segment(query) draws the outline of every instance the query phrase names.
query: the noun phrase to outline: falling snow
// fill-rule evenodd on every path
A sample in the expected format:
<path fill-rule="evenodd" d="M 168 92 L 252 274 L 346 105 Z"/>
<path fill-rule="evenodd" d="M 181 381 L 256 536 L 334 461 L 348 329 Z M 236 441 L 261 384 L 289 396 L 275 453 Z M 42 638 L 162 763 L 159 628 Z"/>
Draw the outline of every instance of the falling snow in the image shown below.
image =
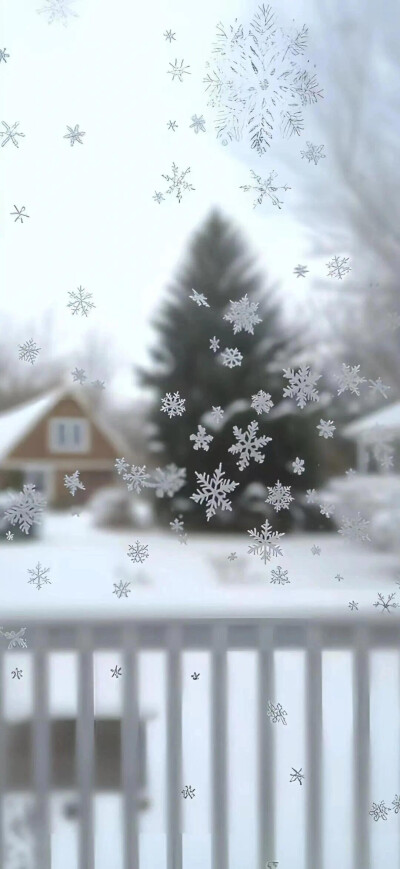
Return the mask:
<path fill-rule="evenodd" d="M 323 439 L 333 438 L 333 434 L 336 429 L 335 425 L 334 425 L 332 420 L 327 420 L 320 419 L 320 424 L 316 426 L 319 433 L 319 436 L 325 438 Z"/>
<path fill-rule="evenodd" d="M 75 125 L 75 127 L 71 127 L 66 124 L 68 132 L 63 138 L 68 139 L 72 148 L 76 143 L 83 144 L 82 137 L 86 135 L 86 133 L 79 130 L 79 125 Z"/>
<path fill-rule="evenodd" d="M 291 468 L 292 466 L 292 472 L 298 475 L 301 475 L 305 470 L 305 465 L 304 460 L 300 459 L 301 458 L 297 457 L 296 458 L 292 463 Z"/>
<path fill-rule="evenodd" d="M 48 23 L 50 24 L 56 21 L 62 22 L 64 26 L 67 26 L 68 20 L 71 17 L 78 17 L 77 13 L 71 9 L 71 6 L 76 0 L 47 0 L 46 6 L 36 11 L 40 14 L 44 13 L 48 15 Z"/>
<path fill-rule="evenodd" d="M 206 132 L 205 127 L 205 120 L 203 116 L 204 115 L 198 116 L 195 114 L 191 116 L 192 123 L 190 124 L 190 128 L 193 128 L 196 135 L 199 131 Z"/>
<path fill-rule="evenodd" d="M 359 512 L 358 512 L 356 516 L 351 518 L 345 517 L 342 518 L 342 525 L 337 532 L 350 541 L 370 541 L 367 531 L 369 525 L 369 521 L 363 518 Z"/>
<path fill-rule="evenodd" d="M 382 593 L 378 593 L 378 600 L 372 605 L 376 608 L 381 608 L 382 613 L 385 611 L 389 613 L 391 609 L 399 608 L 399 604 L 393 600 L 395 597 L 395 593 L 388 594 L 386 602 Z"/>
<path fill-rule="evenodd" d="M 17 127 L 19 126 L 19 122 L 15 122 L 12 126 L 8 125 L 5 121 L 0 122 L 4 128 L 4 131 L 0 131 L 0 136 L 4 137 L 0 147 L 4 147 L 7 143 L 11 141 L 15 147 L 19 148 L 19 144 L 16 137 L 25 137 L 25 134 L 17 131 Z"/>
<path fill-rule="evenodd" d="M 209 308 L 210 307 L 204 294 L 199 293 L 194 289 L 192 289 L 192 295 L 188 297 L 195 302 L 199 307 L 203 306 Z"/>
<path fill-rule="evenodd" d="M 183 80 L 183 75 L 190 74 L 188 71 L 190 69 L 190 65 L 184 66 L 184 60 L 182 59 L 179 65 L 176 58 L 174 63 L 168 62 L 171 69 L 167 71 L 167 74 L 171 74 L 173 82 L 177 78 L 181 83 Z"/>
<path fill-rule="evenodd" d="M 273 584 L 277 584 L 281 585 L 290 583 L 288 576 L 288 571 L 283 569 L 280 565 L 276 569 L 271 570 L 271 578 L 270 582 Z"/>
<path fill-rule="evenodd" d="M 285 725 L 287 724 L 286 720 L 287 712 L 285 711 L 280 703 L 278 703 L 275 705 L 270 701 L 268 701 L 267 708 L 267 715 L 273 723 L 277 723 L 281 722 Z"/>
<path fill-rule="evenodd" d="M 143 563 L 149 556 L 148 545 L 141 544 L 139 540 L 137 540 L 134 545 L 129 545 L 128 556 L 133 563 Z"/>
<path fill-rule="evenodd" d="M 273 439 L 264 435 L 257 437 L 258 425 L 257 421 L 252 421 L 247 427 L 246 432 L 236 426 L 233 427 L 233 433 L 236 439 L 237 443 L 231 446 L 227 451 L 234 455 L 240 455 L 237 465 L 240 471 L 248 467 L 252 459 L 259 464 L 264 462 L 265 456 L 260 452 L 260 448 L 267 445 Z"/>
<path fill-rule="evenodd" d="M 137 494 L 141 493 L 142 489 L 150 486 L 150 474 L 146 472 L 146 466 L 140 466 L 132 465 L 129 471 L 129 463 L 123 458 L 115 460 L 115 467 L 119 475 L 122 475 L 123 480 L 127 483 L 127 487 L 129 491 L 133 491 Z"/>

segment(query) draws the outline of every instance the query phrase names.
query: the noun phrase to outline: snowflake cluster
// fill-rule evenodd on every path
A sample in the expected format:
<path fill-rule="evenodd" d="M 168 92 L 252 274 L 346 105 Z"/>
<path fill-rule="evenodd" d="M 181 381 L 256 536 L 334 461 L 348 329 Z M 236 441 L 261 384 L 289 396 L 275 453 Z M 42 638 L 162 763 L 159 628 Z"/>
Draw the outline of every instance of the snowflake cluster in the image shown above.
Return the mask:
<path fill-rule="evenodd" d="M 385 801 L 382 800 L 380 803 L 373 802 L 371 810 L 369 811 L 369 815 L 373 817 L 376 822 L 380 819 L 387 820 L 388 812 L 392 811 L 391 807 L 386 806 Z M 396 794 L 392 802 L 393 809 L 396 815 L 400 812 L 400 796 Z"/>
<path fill-rule="evenodd" d="M 140 466 L 132 465 L 129 471 L 128 461 L 127 463 L 123 457 L 120 459 L 116 458 L 115 466 L 118 474 L 122 476 L 123 480 L 127 483 L 127 487 L 129 491 L 133 491 L 137 494 L 141 493 L 142 489 L 151 485 L 150 481 L 150 475 L 146 471 L 146 466 Z"/>

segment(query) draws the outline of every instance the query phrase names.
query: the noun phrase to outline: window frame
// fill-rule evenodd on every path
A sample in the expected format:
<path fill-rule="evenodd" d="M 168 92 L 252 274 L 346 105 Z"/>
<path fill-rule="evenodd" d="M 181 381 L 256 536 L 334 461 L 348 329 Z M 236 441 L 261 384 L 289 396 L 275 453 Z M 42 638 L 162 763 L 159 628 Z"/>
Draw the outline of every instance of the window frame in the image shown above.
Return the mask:
<path fill-rule="evenodd" d="M 63 454 L 83 454 L 89 452 L 91 447 L 90 426 L 89 421 L 84 417 L 57 417 L 50 418 L 48 428 L 48 445 L 51 453 Z M 65 444 L 60 444 L 57 436 L 59 424 L 65 425 Z M 74 441 L 75 436 L 74 427 L 75 424 L 80 424 L 80 429 L 82 434 L 81 443 L 77 445 Z"/>

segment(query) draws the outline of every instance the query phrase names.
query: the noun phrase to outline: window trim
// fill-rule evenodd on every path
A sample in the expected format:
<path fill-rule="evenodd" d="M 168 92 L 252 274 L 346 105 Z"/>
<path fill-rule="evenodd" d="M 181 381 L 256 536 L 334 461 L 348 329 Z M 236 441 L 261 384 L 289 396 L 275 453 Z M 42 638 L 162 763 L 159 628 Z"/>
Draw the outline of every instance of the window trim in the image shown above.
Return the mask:
<path fill-rule="evenodd" d="M 84 454 L 89 452 L 91 447 L 90 426 L 89 421 L 84 417 L 66 417 L 56 416 L 49 419 L 48 432 L 48 445 L 51 453 L 64 454 Z M 67 435 L 73 433 L 73 425 L 77 423 L 80 424 L 83 437 L 80 445 L 74 444 L 72 436 L 70 442 Z M 66 444 L 62 445 L 57 442 L 57 428 L 60 423 L 66 425 Z"/>

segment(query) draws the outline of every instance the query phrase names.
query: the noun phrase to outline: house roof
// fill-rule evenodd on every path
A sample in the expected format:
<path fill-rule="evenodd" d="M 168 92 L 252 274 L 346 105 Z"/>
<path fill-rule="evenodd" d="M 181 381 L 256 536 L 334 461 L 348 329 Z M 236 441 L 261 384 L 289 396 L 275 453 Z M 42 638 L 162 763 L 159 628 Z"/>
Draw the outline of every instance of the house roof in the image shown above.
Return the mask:
<path fill-rule="evenodd" d="M 34 399 L 0 414 L 0 461 L 7 457 L 10 452 L 61 399 L 65 397 L 70 397 L 77 402 L 88 417 L 93 423 L 122 454 L 129 451 L 119 433 L 115 432 L 109 424 L 104 421 L 98 413 L 93 412 L 88 403 L 76 390 L 65 387 L 52 390 L 39 398 Z"/>
<path fill-rule="evenodd" d="M 390 429 L 394 434 L 400 434 L 400 402 L 396 402 L 384 408 L 364 416 L 345 427 L 342 431 L 344 437 L 357 439 L 366 435 L 377 426 L 381 426 L 386 429 Z"/>

